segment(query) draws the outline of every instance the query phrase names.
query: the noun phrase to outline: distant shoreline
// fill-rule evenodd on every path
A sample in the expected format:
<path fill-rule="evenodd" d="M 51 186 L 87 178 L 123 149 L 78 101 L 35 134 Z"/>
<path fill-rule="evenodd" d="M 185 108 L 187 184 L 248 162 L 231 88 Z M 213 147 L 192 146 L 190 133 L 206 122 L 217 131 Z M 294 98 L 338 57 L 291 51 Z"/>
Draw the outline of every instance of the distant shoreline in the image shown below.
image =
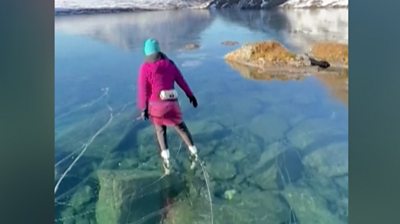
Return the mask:
<path fill-rule="evenodd" d="M 55 9 L 55 16 L 59 16 L 78 15 L 84 15 L 103 14 L 121 13 L 130 12 L 149 11 L 157 11 L 155 10 L 150 9 L 132 8 L 82 8 L 78 9 Z"/>
<path fill-rule="evenodd" d="M 55 8 L 55 16 L 62 16 L 85 15 L 108 14 L 124 13 L 131 12 L 139 12 L 160 11 L 183 10 L 208 10 L 212 9 L 215 10 L 214 8 L 177 8 L 179 7 L 173 8 L 146 8 L 124 7 L 106 7 L 102 8 Z M 348 6 L 344 7 L 339 6 L 335 7 L 318 7 L 300 8 L 294 7 L 287 6 L 283 7 L 279 7 L 272 9 L 266 11 L 273 10 L 305 10 L 326 9 L 348 9 Z M 236 9 L 239 10 L 267 10 L 265 9 Z M 233 8 L 224 8 L 220 9 L 215 9 L 218 10 L 224 10 L 235 9 Z"/>

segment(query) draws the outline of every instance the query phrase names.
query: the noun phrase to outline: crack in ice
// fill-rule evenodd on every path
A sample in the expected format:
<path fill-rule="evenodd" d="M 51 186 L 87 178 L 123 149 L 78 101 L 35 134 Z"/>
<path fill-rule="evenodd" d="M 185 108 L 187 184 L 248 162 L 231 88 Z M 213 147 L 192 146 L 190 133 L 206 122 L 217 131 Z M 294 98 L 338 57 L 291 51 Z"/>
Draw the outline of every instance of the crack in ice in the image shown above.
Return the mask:
<path fill-rule="evenodd" d="M 56 184 L 56 185 L 54 189 L 54 193 L 56 193 L 61 183 L 65 177 L 68 173 L 78 161 L 86 151 L 87 149 L 98 135 L 104 131 L 112 121 L 113 119 L 113 111 L 112 107 L 108 104 L 107 103 L 107 107 L 110 113 L 110 115 L 109 119 L 104 126 L 99 129 L 89 140 L 85 145 L 85 146 L 81 151 L 80 153 L 70 165 L 62 175 Z M 105 91 L 105 95 L 108 95 L 108 88 L 105 88 L 104 91 Z"/>

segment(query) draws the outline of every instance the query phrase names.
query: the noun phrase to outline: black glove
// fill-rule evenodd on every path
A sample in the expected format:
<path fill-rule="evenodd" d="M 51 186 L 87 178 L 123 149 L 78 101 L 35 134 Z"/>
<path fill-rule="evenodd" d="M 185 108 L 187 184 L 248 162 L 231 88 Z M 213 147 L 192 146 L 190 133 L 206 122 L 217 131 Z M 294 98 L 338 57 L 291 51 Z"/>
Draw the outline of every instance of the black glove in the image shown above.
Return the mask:
<path fill-rule="evenodd" d="M 141 114 L 142 119 L 147 120 L 149 119 L 148 109 L 146 108 Z"/>
<path fill-rule="evenodd" d="M 192 105 L 196 108 L 198 105 L 196 98 L 193 96 L 189 96 L 189 100 L 191 104 L 194 104 Z"/>

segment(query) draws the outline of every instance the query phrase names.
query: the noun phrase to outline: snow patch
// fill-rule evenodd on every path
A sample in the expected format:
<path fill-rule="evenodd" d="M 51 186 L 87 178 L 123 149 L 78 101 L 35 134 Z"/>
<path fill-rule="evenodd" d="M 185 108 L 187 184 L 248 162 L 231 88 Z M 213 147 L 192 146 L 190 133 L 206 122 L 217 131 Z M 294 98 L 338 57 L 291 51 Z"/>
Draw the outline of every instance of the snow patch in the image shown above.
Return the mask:
<path fill-rule="evenodd" d="M 70 11 L 79 10 L 91 10 L 100 9 L 104 10 L 111 9 L 130 9 L 153 10 L 165 10 L 169 9 L 190 8 L 207 8 L 211 2 L 211 0 L 191 0 L 187 1 L 181 0 L 55 0 L 55 11 L 64 11 L 72 10 Z"/>
<path fill-rule="evenodd" d="M 300 8 L 310 8 L 314 7 L 318 8 L 337 7 L 348 7 L 348 0 L 290 0 L 285 3 L 281 5 L 281 7 Z"/>

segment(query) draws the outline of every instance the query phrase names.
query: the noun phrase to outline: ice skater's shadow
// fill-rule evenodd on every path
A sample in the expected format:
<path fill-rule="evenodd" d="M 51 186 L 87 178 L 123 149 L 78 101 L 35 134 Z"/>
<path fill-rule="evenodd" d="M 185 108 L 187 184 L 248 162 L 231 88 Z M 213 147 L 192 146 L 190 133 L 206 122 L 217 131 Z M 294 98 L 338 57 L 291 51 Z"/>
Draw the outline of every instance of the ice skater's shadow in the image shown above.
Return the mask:
<path fill-rule="evenodd" d="M 138 145 L 137 137 L 139 132 L 141 131 L 150 125 L 148 122 L 140 121 L 142 120 L 137 120 L 132 124 L 129 130 L 121 140 L 111 151 L 111 153 L 116 153 L 127 152 L 128 150 L 132 150 L 137 149 Z"/>

